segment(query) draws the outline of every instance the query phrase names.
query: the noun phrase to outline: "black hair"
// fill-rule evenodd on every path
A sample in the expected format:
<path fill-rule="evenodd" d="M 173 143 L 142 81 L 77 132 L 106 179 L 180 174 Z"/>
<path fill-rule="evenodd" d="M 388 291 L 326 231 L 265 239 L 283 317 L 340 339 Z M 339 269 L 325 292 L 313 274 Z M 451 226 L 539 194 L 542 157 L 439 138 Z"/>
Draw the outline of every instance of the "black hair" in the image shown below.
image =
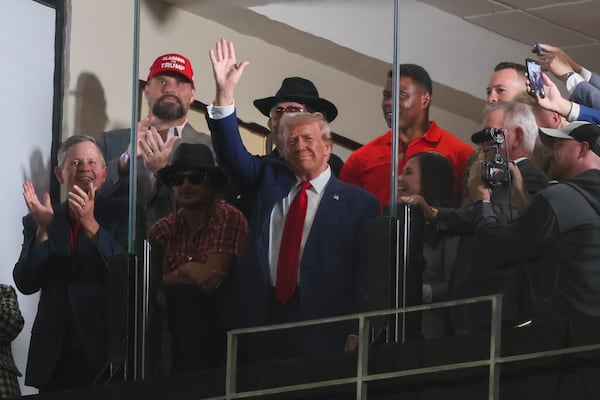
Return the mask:
<path fill-rule="evenodd" d="M 454 168 L 450 161 L 443 154 L 436 152 L 419 152 L 409 158 L 416 158 L 419 165 L 421 175 L 420 180 L 421 190 L 421 194 L 428 204 L 437 207 L 444 207 L 453 208 L 457 206 L 458 195 L 457 194 L 454 173 Z"/>
<path fill-rule="evenodd" d="M 450 161 L 443 154 L 436 152 L 421 152 L 415 154 L 409 158 L 416 158 L 420 169 L 420 175 L 421 194 L 425 200 L 430 206 L 441 207 L 454 208 L 458 206 L 459 201 L 454 174 L 454 168 Z M 443 233 L 439 232 L 435 224 L 426 224 L 423 233 L 423 240 L 433 246 L 437 245 L 443 237 Z"/>
<path fill-rule="evenodd" d="M 525 65 L 513 62 L 510 62 L 504 61 L 497 64 L 494 69 L 495 72 L 498 71 L 506 69 L 513 69 L 520 73 L 524 73 L 523 74 L 527 73 L 527 69 Z"/>
<path fill-rule="evenodd" d="M 400 64 L 400 77 L 404 76 L 409 77 L 416 83 L 423 86 L 429 94 L 432 94 L 432 81 L 430 76 L 426 70 L 422 66 L 414 64 Z M 388 70 L 388 77 L 391 78 L 392 76 L 392 70 Z"/>

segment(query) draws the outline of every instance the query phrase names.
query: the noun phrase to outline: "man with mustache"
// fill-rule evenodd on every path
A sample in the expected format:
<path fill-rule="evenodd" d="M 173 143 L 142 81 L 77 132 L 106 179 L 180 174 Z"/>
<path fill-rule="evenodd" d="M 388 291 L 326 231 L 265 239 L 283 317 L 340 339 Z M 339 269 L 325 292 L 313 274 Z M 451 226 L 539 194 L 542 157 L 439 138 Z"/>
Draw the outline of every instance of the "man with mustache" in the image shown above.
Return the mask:
<path fill-rule="evenodd" d="M 66 189 L 67 201 L 53 205 L 47 192 L 40 201 L 31 182 L 25 182 L 23 195 L 30 213 L 23 218 L 23 239 L 22 251 L 13 271 L 13 277 L 18 289 L 25 294 L 40 292 L 38 310 L 31 334 L 25 384 L 39 388 L 41 392 L 91 385 L 107 366 L 106 348 L 108 257 L 125 254 L 127 247 L 127 203 L 121 199 L 105 199 L 98 192 L 106 180 L 107 170 L 103 157 L 94 139 L 89 136 L 72 136 L 65 140 L 58 150 L 58 166 L 54 168 L 57 179 Z"/>
<path fill-rule="evenodd" d="M 187 115 L 190 105 L 194 101 L 196 93 L 191 62 L 181 54 L 169 53 L 158 57 L 150 68 L 144 92 L 149 108 L 149 115 L 138 124 L 136 154 L 138 162 L 138 201 L 147 208 L 147 222 L 149 227 L 159 218 L 172 211 L 172 199 L 170 190 L 154 180 L 154 174 L 167 165 L 172 152 L 179 142 L 204 144 L 211 147 L 210 135 L 196 131 L 187 121 Z M 129 185 L 129 169 L 131 152 L 129 128 L 115 131 L 101 133 L 98 143 L 107 162 L 108 170 L 107 183 L 103 192 L 114 197 L 127 197 Z"/>

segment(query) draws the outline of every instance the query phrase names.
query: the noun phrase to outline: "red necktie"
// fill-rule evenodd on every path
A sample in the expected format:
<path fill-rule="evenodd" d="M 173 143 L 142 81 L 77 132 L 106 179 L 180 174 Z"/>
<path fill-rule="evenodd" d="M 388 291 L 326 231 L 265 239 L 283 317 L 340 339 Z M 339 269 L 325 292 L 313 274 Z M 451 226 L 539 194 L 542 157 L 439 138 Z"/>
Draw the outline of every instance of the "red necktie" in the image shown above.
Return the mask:
<path fill-rule="evenodd" d="M 287 303 L 295 291 L 298 273 L 299 255 L 308 201 L 308 196 L 306 190 L 312 186 L 309 181 L 303 181 L 301 188 L 293 200 L 288 211 L 285 221 L 282 237 L 277 267 L 276 292 L 277 297 L 282 304 Z"/>

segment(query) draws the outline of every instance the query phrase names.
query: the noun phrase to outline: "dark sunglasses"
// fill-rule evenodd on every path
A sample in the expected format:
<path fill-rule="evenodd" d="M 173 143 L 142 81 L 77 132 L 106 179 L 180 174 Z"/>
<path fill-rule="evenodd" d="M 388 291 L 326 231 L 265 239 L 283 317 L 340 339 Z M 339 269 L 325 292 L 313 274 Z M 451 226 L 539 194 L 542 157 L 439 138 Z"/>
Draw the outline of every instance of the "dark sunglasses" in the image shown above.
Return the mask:
<path fill-rule="evenodd" d="M 209 172 L 204 171 L 202 172 L 195 172 L 184 174 L 175 174 L 170 177 L 169 182 L 171 186 L 179 186 L 183 184 L 186 177 L 191 184 L 198 185 L 205 181 L 206 178 L 210 176 Z"/>

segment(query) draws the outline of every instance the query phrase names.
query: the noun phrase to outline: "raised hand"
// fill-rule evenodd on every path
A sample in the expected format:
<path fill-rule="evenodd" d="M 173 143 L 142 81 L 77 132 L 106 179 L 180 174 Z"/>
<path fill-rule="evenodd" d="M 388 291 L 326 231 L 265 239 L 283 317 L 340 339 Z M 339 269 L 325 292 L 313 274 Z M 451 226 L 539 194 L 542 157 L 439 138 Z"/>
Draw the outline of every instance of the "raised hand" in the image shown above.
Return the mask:
<path fill-rule="evenodd" d="M 571 107 L 571 102 L 563 97 L 554 83 L 546 74 L 542 74 L 545 96 L 543 99 L 537 93 L 536 97 L 537 103 L 543 108 L 557 113 L 565 117 L 569 114 Z M 527 80 L 527 89 L 530 90 L 530 84 Z"/>
<path fill-rule="evenodd" d="M 574 71 L 575 72 L 580 73 L 582 67 L 573 60 L 560 48 L 546 44 L 540 44 L 541 50 L 542 50 L 538 57 L 544 70 L 548 70 L 556 77 L 560 79 L 568 72 Z"/>
<path fill-rule="evenodd" d="M 23 185 L 23 196 L 28 209 L 36 223 L 38 224 L 38 231 L 46 231 L 52 223 L 54 218 L 54 213 L 49 193 L 44 193 L 43 198 L 43 205 L 39 200 L 34 187 L 30 181 L 26 181 Z"/>
<path fill-rule="evenodd" d="M 210 49 L 209 56 L 213 69 L 213 73 L 216 85 L 216 95 L 214 105 L 219 106 L 232 105 L 234 98 L 234 89 L 242 75 L 245 68 L 249 63 L 248 61 L 237 63 L 233 42 L 222 39 L 216 43 L 215 49 Z"/>

